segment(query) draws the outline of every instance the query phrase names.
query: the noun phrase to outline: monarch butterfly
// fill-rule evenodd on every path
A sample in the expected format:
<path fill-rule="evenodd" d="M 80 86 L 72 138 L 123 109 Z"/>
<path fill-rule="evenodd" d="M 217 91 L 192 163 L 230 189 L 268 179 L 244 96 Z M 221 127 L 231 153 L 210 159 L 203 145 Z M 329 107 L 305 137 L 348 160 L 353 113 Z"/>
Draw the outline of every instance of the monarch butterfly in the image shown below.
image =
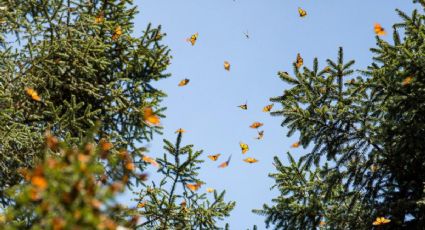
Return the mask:
<path fill-rule="evenodd" d="M 180 128 L 174 132 L 177 133 L 182 133 L 186 132 L 184 129 Z"/>
<path fill-rule="evenodd" d="M 186 40 L 191 43 L 192 46 L 194 46 L 196 42 L 198 37 L 198 33 L 196 33 L 192 35 L 188 38 Z"/>
<path fill-rule="evenodd" d="M 213 155 L 208 155 L 208 158 L 212 160 L 212 161 L 216 161 L 221 155 L 222 154 L 217 154 Z"/>
<path fill-rule="evenodd" d="M 258 162 L 258 160 L 254 158 L 249 157 L 247 158 L 246 158 L 242 161 L 244 161 L 251 164 L 254 163 Z"/>
<path fill-rule="evenodd" d="M 299 53 L 298 52 L 296 59 L 296 67 L 299 68 L 303 65 L 303 59 Z"/>
<path fill-rule="evenodd" d="M 121 26 L 117 26 L 114 31 L 113 35 L 112 36 L 112 40 L 114 40 L 114 41 L 118 39 L 122 34 L 123 33 L 122 30 Z"/>
<path fill-rule="evenodd" d="M 226 161 L 222 163 L 217 167 L 221 168 L 225 168 L 228 167 L 231 159 L 232 155 L 230 155 L 227 161 Z"/>
<path fill-rule="evenodd" d="M 186 184 L 186 187 L 193 191 L 196 191 L 201 187 L 202 183 L 203 182 L 197 182 L 193 184 Z"/>
<path fill-rule="evenodd" d="M 249 150 L 249 147 L 246 143 L 240 142 L 240 147 L 243 155 L 244 154 Z"/>
<path fill-rule="evenodd" d="M 255 122 L 249 127 L 257 129 L 258 128 L 264 125 L 262 124 L 264 123 L 257 122 Z"/>
<path fill-rule="evenodd" d="M 409 76 L 407 77 L 402 81 L 402 85 L 404 86 L 408 85 L 412 82 L 413 78 L 414 77 Z"/>
<path fill-rule="evenodd" d="M 375 221 L 374 220 L 373 225 L 378 226 L 376 225 L 381 225 L 389 223 L 391 220 L 389 219 L 384 218 L 386 217 L 377 217 Z"/>
<path fill-rule="evenodd" d="M 326 225 L 326 222 L 324 221 L 320 221 L 319 223 L 319 227 L 320 226 L 322 227 Z"/>
<path fill-rule="evenodd" d="M 247 40 L 248 39 L 250 38 L 248 31 L 244 32 L 244 34 Z"/>
<path fill-rule="evenodd" d="M 145 207 L 146 203 L 147 205 L 147 201 L 142 201 L 144 202 L 140 202 L 137 206 L 138 208 L 142 208 Z"/>
<path fill-rule="evenodd" d="M 188 79 L 184 79 L 180 81 L 178 85 L 179 86 L 184 86 L 188 84 L 190 80 Z"/>
<path fill-rule="evenodd" d="M 208 188 L 205 190 L 209 193 L 215 192 L 214 191 L 214 189 L 212 188 Z"/>
<path fill-rule="evenodd" d="M 145 109 L 144 107 L 143 117 L 144 121 L 148 123 L 149 124 L 155 125 L 159 125 L 160 121 L 160 118 L 156 115 L 153 112 L 152 108 L 150 107 L 146 107 Z"/>
<path fill-rule="evenodd" d="M 300 146 L 300 142 L 299 141 L 294 143 L 291 145 L 291 148 L 298 148 Z"/>
<path fill-rule="evenodd" d="M 264 130 L 258 132 L 258 137 L 255 139 L 262 140 L 264 135 Z"/>
<path fill-rule="evenodd" d="M 307 12 L 301 8 L 299 6 L 298 10 L 300 18 L 301 17 L 305 17 L 307 14 Z"/>
<path fill-rule="evenodd" d="M 25 90 L 26 94 L 32 98 L 33 100 L 37 101 L 41 101 L 41 98 L 35 90 L 31 88 L 26 88 Z"/>
<path fill-rule="evenodd" d="M 156 160 L 148 156 L 144 155 L 142 158 L 142 160 L 146 162 L 146 163 L 150 163 L 152 165 L 156 167 L 160 166 L 159 165 L 156 161 Z"/>
<path fill-rule="evenodd" d="M 95 18 L 95 24 L 98 24 L 103 23 L 104 19 L 104 13 L 102 10 Z"/>
<path fill-rule="evenodd" d="M 248 106 L 247 108 L 247 101 L 246 103 L 238 106 L 236 106 L 244 110 L 247 110 Z"/>
<path fill-rule="evenodd" d="M 374 30 L 376 35 L 381 36 L 386 35 L 386 31 L 385 30 L 379 23 L 375 23 L 374 26 Z"/>
<path fill-rule="evenodd" d="M 225 70 L 230 71 L 230 63 L 228 61 L 224 61 L 224 68 Z"/>
<path fill-rule="evenodd" d="M 108 151 L 113 148 L 113 144 L 107 141 L 106 139 L 102 138 L 100 141 L 101 150 L 106 152 L 107 151 Z"/>
<path fill-rule="evenodd" d="M 270 112 L 274 105 L 275 104 L 270 104 L 268 105 L 263 108 L 263 112 Z"/>

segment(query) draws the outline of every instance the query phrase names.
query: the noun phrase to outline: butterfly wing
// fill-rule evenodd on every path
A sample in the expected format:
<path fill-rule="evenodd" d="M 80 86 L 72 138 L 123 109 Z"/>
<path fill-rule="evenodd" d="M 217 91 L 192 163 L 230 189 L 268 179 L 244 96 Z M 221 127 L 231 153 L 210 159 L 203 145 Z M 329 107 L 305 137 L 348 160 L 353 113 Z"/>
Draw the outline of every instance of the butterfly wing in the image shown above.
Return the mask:
<path fill-rule="evenodd" d="M 299 6 L 298 10 L 300 18 L 301 17 L 305 17 L 307 14 L 307 12 L 301 8 Z"/>
<path fill-rule="evenodd" d="M 215 161 L 219 158 L 221 154 L 216 154 L 214 155 L 208 155 L 208 158 L 214 161 Z"/>
<path fill-rule="evenodd" d="M 242 153 L 243 154 L 244 154 L 249 150 L 249 146 L 245 143 L 240 142 L 240 146 Z"/>

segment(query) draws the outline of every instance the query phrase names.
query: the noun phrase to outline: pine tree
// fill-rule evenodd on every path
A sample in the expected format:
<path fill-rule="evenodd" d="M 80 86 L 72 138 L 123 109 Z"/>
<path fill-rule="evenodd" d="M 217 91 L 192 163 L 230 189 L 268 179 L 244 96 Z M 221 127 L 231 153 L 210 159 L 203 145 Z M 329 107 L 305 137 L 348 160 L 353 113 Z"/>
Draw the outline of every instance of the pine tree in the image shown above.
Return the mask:
<path fill-rule="evenodd" d="M 160 27 L 154 28 L 150 25 L 146 28 L 141 37 L 132 36 L 134 28 L 133 20 L 138 9 L 132 6 L 132 0 L 29 0 L 10 0 L 0 2 L 0 93 L 0 202 L 5 205 L 8 200 L 4 190 L 20 182 L 22 177 L 16 172 L 19 167 L 32 168 L 42 156 L 43 140 L 44 131 L 48 130 L 59 139 L 71 144 L 79 144 L 90 128 L 98 121 L 103 122 L 95 139 L 98 143 L 102 139 L 113 142 L 116 150 L 124 148 L 133 154 L 132 158 L 137 159 L 142 151 L 134 145 L 151 139 L 153 132 L 161 132 L 161 127 L 147 125 L 143 118 L 144 108 L 149 106 L 159 117 L 164 109 L 159 105 L 165 93 L 153 87 L 150 83 L 170 76 L 164 72 L 170 61 L 169 49 L 160 43 L 164 35 Z M 124 176 L 110 167 L 108 174 L 114 180 Z"/>
<path fill-rule="evenodd" d="M 222 229 L 217 226 L 217 220 L 223 220 L 235 206 L 235 202 L 224 202 L 225 190 L 219 193 L 215 190 L 209 195 L 201 191 L 204 184 L 198 177 L 198 171 L 203 160 L 199 159 L 203 151 L 192 151 L 193 145 L 181 146 L 182 133 L 178 133 L 177 139 L 174 145 L 170 142 L 164 139 L 166 153 L 158 161 L 159 167 L 158 172 L 164 176 L 159 183 L 145 184 L 143 190 L 137 193 L 138 197 L 137 201 L 140 208 L 140 215 L 146 220 L 138 226 L 147 229 Z M 212 199 L 207 197 L 212 195 Z"/>
<path fill-rule="evenodd" d="M 424 188 L 425 174 L 425 89 L 425 16 L 414 10 L 411 16 L 397 10 L 403 22 L 393 25 L 393 44 L 377 37 L 377 47 L 370 50 L 374 53 L 374 62 L 356 78 L 351 77 L 355 72 L 352 68 L 354 61 L 344 62 L 342 47 L 339 51 L 337 62 L 327 60 L 328 66 L 320 70 L 316 58 L 311 69 L 305 67 L 301 70 L 294 62 L 294 77 L 282 71 L 278 74 L 282 80 L 295 86 L 270 101 L 282 103 L 283 109 L 272 114 L 285 117 L 282 124 L 289 128 L 289 136 L 298 131 L 300 136 L 300 142 L 303 147 L 312 146 L 312 150 L 300 158 L 297 163 L 289 153 L 290 166 L 284 166 L 279 159 L 275 158 L 277 172 L 269 175 L 276 181 L 275 187 L 279 189 L 280 195 L 273 200 L 273 206 L 266 205 L 254 212 L 266 216 L 266 225 L 273 224 L 276 229 L 311 229 L 320 227 L 326 229 L 370 229 L 375 227 L 381 229 L 422 229 L 425 224 Z M 374 226 L 373 222 L 378 217 L 384 217 L 392 221 L 386 224 Z M 425 1 L 420 0 L 421 7 L 425 9 Z"/>

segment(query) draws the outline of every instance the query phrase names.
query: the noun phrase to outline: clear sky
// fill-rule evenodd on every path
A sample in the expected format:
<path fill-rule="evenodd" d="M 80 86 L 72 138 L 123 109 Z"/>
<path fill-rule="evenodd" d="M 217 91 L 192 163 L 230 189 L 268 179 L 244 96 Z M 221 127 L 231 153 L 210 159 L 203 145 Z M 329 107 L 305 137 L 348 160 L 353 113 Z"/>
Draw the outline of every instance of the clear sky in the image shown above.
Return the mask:
<path fill-rule="evenodd" d="M 262 107 L 270 103 L 268 98 L 281 95 L 288 86 L 277 77 L 277 71 L 287 71 L 292 74 L 292 65 L 297 53 L 302 54 L 305 66 L 312 66 L 313 57 L 318 57 L 320 66 L 324 68 L 327 57 L 335 60 L 339 46 L 343 46 L 346 60 L 356 59 L 356 69 L 364 69 L 371 61 L 370 48 L 375 46 L 374 23 L 378 22 L 389 32 L 393 23 L 401 21 L 394 10 L 398 8 L 410 14 L 414 6 L 410 0 L 237 0 L 135 0 L 140 12 L 136 20 L 136 34 L 145 28 L 149 21 L 154 25 L 162 25 L 163 31 L 168 34 L 163 41 L 171 48 L 173 59 L 168 71 L 173 76 L 154 84 L 169 95 L 161 104 L 168 108 L 165 113 L 167 117 L 161 121 L 164 128 L 164 136 L 155 136 L 150 148 L 152 157 L 163 155 L 162 138 L 175 142 L 175 130 L 182 128 L 188 131 L 183 135 L 183 144 L 195 144 L 195 150 L 204 149 L 204 161 L 199 178 L 207 183 L 200 190 L 210 187 L 227 191 L 226 200 L 235 200 L 237 204 L 230 217 L 226 219 L 232 229 L 249 229 L 255 224 L 261 229 L 265 229 L 264 217 L 253 214 L 251 210 L 270 202 L 277 194 L 276 190 L 269 191 L 274 182 L 267 175 L 275 170 L 271 161 L 275 155 L 279 156 L 287 162 L 285 153 L 289 151 L 296 156 L 304 154 L 309 150 L 289 148 L 291 144 L 297 141 L 297 134 L 288 138 L 286 128 L 280 127 L 283 117 L 274 117 L 262 112 Z M 248 126 L 255 121 L 263 122 L 264 140 L 260 141 L 255 139 L 257 132 Z M 216 166 L 232 153 L 233 158 L 228 168 L 219 170 Z M 200 34 L 195 46 L 191 46 L 185 39 L 195 32 Z M 248 144 L 251 150 L 242 156 L 239 145 L 240 140 Z M 260 159 L 258 163 L 250 165 L 241 160 L 246 157 L 253 157 Z M 206 155 L 220 153 L 223 157 L 216 162 L 210 161 Z M 300 6 L 309 13 L 305 18 L 299 18 L 297 10 Z M 190 78 L 190 83 L 184 87 L 177 87 L 178 82 L 184 78 Z M 226 60 L 231 63 L 231 72 L 225 71 L 222 64 Z M 248 102 L 248 111 L 243 111 L 235 106 Z M 244 32 L 248 31 L 250 38 L 246 40 Z M 390 41 L 391 34 L 383 38 Z M 279 104 L 274 107 L 279 110 Z"/>

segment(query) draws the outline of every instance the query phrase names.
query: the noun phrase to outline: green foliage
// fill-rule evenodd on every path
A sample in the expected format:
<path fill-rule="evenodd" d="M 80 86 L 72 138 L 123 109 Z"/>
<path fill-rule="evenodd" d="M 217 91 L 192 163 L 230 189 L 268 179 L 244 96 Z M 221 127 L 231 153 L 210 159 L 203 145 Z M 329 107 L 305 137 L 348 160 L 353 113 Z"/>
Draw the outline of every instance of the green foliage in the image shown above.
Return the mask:
<path fill-rule="evenodd" d="M 181 146 L 182 133 L 179 133 L 175 145 L 164 139 L 166 153 L 158 161 L 160 167 L 158 171 L 163 177 L 157 185 L 154 181 L 151 185 L 146 184 L 144 190 L 137 194 L 140 211 L 140 215 L 146 220 L 138 226 L 148 229 L 224 229 L 217 226 L 217 220 L 223 220 L 235 206 L 235 202 L 224 202 L 225 191 L 219 193 L 215 191 L 210 199 L 208 194 L 199 191 L 200 187 L 204 184 L 198 177 L 198 171 L 203 160 L 197 159 L 201 156 L 202 151 L 192 151 L 192 145 Z M 189 189 L 190 185 L 194 185 L 196 189 Z M 227 223 L 225 229 L 229 229 Z"/>
<path fill-rule="evenodd" d="M 425 89 L 425 16 L 414 10 L 411 16 L 397 10 L 404 22 L 394 25 L 393 45 L 377 37 L 377 47 L 370 50 L 375 54 L 373 64 L 365 71 L 361 71 L 362 75 L 352 79 L 354 61 L 344 62 L 342 49 L 339 50 L 337 61 L 327 60 L 328 67 L 320 70 L 316 58 L 311 69 L 305 67 L 301 70 L 294 65 L 294 77 L 282 72 L 278 73 L 282 80 L 294 86 L 282 95 L 270 100 L 282 104 L 283 109 L 271 114 L 284 117 L 283 124 L 289 128 L 289 136 L 298 130 L 302 146 L 306 147 L 312 144 L 312 150 L 295 162 L 290 155 L 290 166 L 283 166 L 276 157 L 275 162 L 278 172 L 270 174 L 281 194 L 273 200 L 274 206 L 264 205 L 262 209 L 253 211 L 259 214 L 265 215 L 267 225 L 274 224 L 276 229 L 309 229 L 319 227 L 322 220 L 322 228 L 335 229 L 372 229 L 375 218 L 383 216 L 390 219 L 390 223 L 379 227 L 383 229 L 419 229 L 425 225 L 425 208 L 422 204 L 424 198 L 425 164 L 425 99 L 424 95 Z M 424 1 L 418 1 L 424 6 Z"/>
<path fill-rule="evenodd" d="M 45 158 L 32 169 L 21 168 L 19 171 L 28 183 L 17 185 L 9 190 L 14 201 L 14 205 L 9 206 L 1 216 L 0 229 L 112 229 L 116 229 L 118 225 L 129 227 L 135 226 L 138 219 L 136 210 L 128 209 L 117 203 L 115 199 L 123 190 L 130 180 L 138 177 L 135 171 L 128 167 L 129 154 L 124 150 L 118 154 L 114 154 L 100 145 L 95 144 L 91 135 L 78 147 L 69 145 L 63 142 L 58 142 L 57 138 L 47 134 L 46 141 L 48 147 L 44 153 Z M 124 175 L 119 181 L 106 181 L 105 169 L 112 166 L 119 166 Z"/>
<path fill-rule="evenodd" d="M 164 72 L 170 61 L 169 49 L 160 43 L 163 36 L 160 27 L 154 29 L 149 25 L 140 37 L 133 37 L 133 20 L 137 11 L 130 0 L 115 1 L 101 0 L 36 0 L 10 0 L 1 2 L 0 19 L 0 103 L 0 200 L 4 205 L 7 199 L 3 190 L 21 181 L 16 169 L 20 167 L 31 167 L 40 156 L 44 131 L 48 129 L 56 136 L 70 144 L 78 144 L 88 131 L 98 120 L 102 121 L 96 141 L 104 138 L 114 143 L 117 148 L 128 149 L 135 159 L 142 153 L 134 144 L 144 142 L 152 137 L 152 133 L 162 131 L 160 126 L 147 126 L 143 118 L 143 107 L 152 107 L 159 116 L 164 109 L 159 104 L 165 93 L 153 87 L 150 83 L 170 76 Z M 28 88 L 33 88 L 42 100 L 36 100 L 24 92 Z M 107 174 L 117 179 L 123 176 L 119 171 Z"/>

